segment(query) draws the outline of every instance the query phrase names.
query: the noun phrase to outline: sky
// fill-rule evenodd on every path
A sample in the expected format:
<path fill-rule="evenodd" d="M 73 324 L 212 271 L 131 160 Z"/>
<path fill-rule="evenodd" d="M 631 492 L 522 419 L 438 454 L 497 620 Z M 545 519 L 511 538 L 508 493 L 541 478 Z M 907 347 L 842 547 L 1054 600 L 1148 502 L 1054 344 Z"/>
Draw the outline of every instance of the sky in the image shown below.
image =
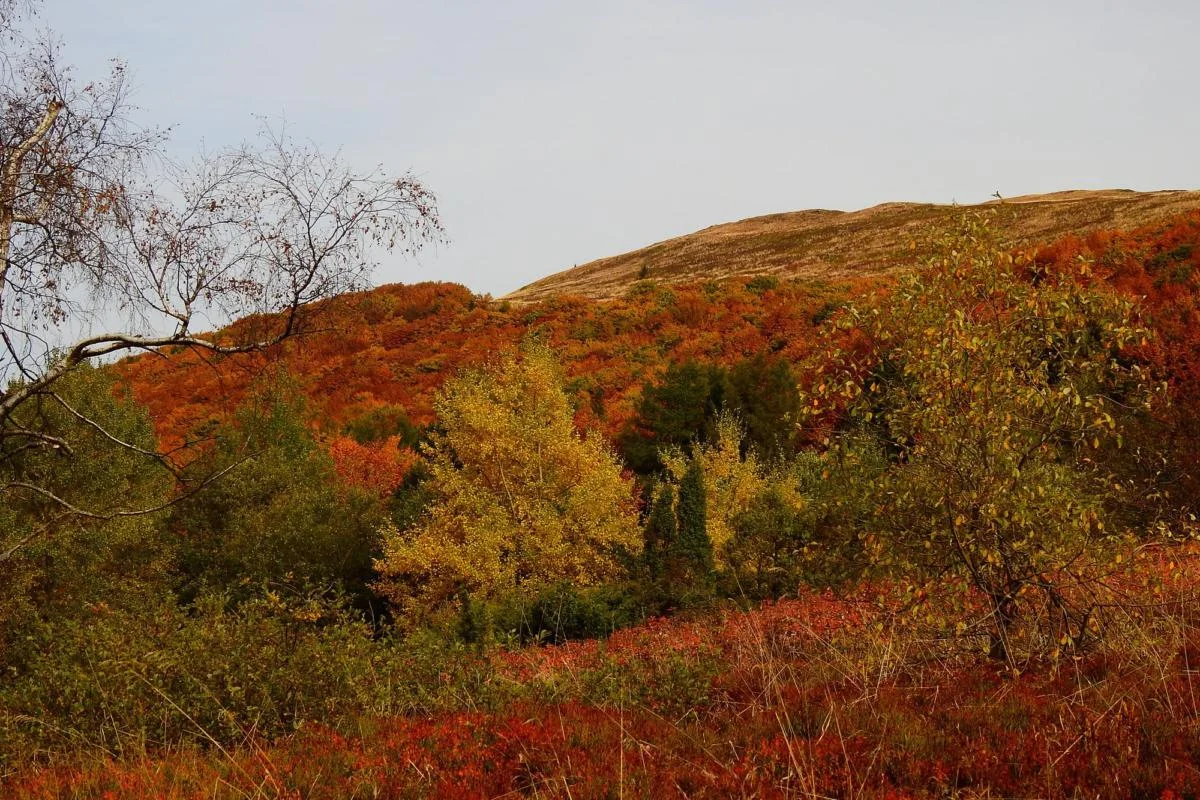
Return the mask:
<path fill-rule="evenodd" d="M 133 77 L 136 120 L 173 128 L 170 151 L 180 158 L 251 138 L 259 115 L 286 120 L 291 131 L 365 169 L 380 163 L 393 172 L 411 171 L 437 195 L 449 242 L 412 258 L 384 255 L 375 282 L 449 280 L 498 296 L 548 274 L 725 221 L 803 208 L 857 209 L 888 201 L 969 202 L 1072 188 L 1200 188 L 1200 103 L 1195 102 L 1197 0 L 1086 0 L 782 2 L 538 1 L 495 2 L 351 0 L 44 0 L 40 21 L 60 37 L 80 79 L 102 75 L 110 57 L 126 61 Z"/>

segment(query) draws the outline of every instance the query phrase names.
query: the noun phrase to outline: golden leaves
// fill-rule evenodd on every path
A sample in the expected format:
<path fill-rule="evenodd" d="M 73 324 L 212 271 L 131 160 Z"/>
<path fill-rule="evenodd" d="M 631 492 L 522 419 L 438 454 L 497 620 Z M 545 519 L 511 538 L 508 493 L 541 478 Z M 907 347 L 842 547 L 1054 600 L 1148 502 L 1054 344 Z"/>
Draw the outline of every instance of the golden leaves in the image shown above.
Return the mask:
<path fill-rule="evenodd" d="M 518 588 L 535 588 L 566 580 L 579 584 L 594 583 L 618 573 L 617 550 L 636 551 L 641 547 L 630 482 L 624 478 L 615 456 L 598 437 L 585 438 L 573 427 L 571 406 L 563 390 L 561 372 L 550 350 L 530 344 L 519 354 L 509 352 L 485 368 L 461 374 L 444 388 L 436 404 L 445 431 L 426 450 L 432 475 L 429 488 L 436 500 L 423 518 L 409 531 L 386 530 L 386 555 L 378 564 L 388 593 L 411 606 L 430 608 L 451 601 L 464 591 L 491 597 Z"/>

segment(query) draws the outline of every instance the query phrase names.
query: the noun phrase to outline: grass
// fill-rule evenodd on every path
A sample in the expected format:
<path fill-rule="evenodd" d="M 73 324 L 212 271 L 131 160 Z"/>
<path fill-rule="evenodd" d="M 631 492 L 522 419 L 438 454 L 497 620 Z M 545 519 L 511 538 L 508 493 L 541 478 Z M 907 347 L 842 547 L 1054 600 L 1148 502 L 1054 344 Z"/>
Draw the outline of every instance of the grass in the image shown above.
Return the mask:
<path fill-rule="evenodd" d="M 924 227 L 952 222 L 967 206 L 908 203 L 889 203 L 857 211 L 806 211 L 768 215 L 711 227 L 625 254 L 590 262 L 531 283 L 507 296 L 509 301 L 532 302 L 569 294 L 604 300 L 622 296 L 646 269 L 646 274 L 660 282 L 683 283 L 767 273 L 793 277 L 836 279 L 884 274 L 916 264 L 925 253 L 922 248 L 897 250 L 896 243 L 919 238 Z M 1014 245 L 1054 240 L 1070 232 L 1081 235 L 1097 229 L 1134 228 L 1200 207 L 1200 192 L 1136 192 L 1112 191 L 1072 191 L 1005 199 L 1000 222 L 1007 244 Z M 998 208 L 995 200 L 975 208 Z"/>

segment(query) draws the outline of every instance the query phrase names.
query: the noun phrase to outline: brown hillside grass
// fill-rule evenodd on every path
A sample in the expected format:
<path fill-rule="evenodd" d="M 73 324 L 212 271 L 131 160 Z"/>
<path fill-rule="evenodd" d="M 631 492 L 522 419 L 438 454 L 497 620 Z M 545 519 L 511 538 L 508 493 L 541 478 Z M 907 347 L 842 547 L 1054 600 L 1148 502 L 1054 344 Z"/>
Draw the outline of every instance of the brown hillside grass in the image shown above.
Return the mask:
<path fill-rule="evenodd" d="M 1080 235 L 1101 229 L 1131 229 L 1200 207 L 1200 191 L 1182 191 L 1077 190 L 1038 195 L 1029 195 L 971 206 L 891 202 L 858 211 L 811 210 L 767 215 L 715 226 L 624 254 L 593 261 L 539 280 L 508 295 L 505 299 L 529 303 L 567 294 L 603 300 L 623 295 L 639 278 L 674 284 L 763 274 L 803 278 L 837 279 L 890 273 L 916 263 L 925 254 L 919 246 L 923 229 L 948 222 L 965 209 L 1002 208 L 998 222 L 1008 246 L 1056 239 L 1068 233 Z"/>

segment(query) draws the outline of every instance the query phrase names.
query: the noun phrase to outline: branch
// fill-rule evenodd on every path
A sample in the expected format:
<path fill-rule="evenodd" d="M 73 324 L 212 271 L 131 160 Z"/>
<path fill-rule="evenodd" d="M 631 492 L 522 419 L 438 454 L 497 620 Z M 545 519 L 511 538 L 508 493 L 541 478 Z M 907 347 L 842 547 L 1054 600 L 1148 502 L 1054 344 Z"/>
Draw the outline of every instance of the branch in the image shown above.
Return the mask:
<path fill-rule="evenodd" d="M 51 491 L 42 487 L 22 481 L 11 482 L 0 486 L 0 493 L 16 490 L 25 490 L 45 498 L 53 502 L 75 516 L 100 521 L 109 521 L 114 519 L 144 516 L 160 512 L 172 507 L 200 491 L 241 465 L 254 458 L 257 454 L 245 457 L 208 476 L 191 490 L 155 506 L 142 509 L 124 509 L 103 513 L 91 511 L 75 505 Z M 0 553 L 0 563 L 12 558 L 18 549 L 33 539 L 35 535 L 31 534 L 6 551 Z"/>
<path fill-rule="evenodd" d="M 229 355 L 259 351 L 280 343 L 295 334 L 294 317 L 289 317 L 285 329 L 275 336 L 268 339 L 242 345 L 227 346 L 194 336 L 176 334 L 158 337 L 143 337 L 117 333 L 107 333 L 81 340 L 71 347 L 66 356 L 37 379 L 11 389 L 0 397 L 0 425 L 4 424 L 19 405 L 33 396 L 42 392 L 82 362 L 124 351 L 137 349 L 151 351 L 170 346 L 182 346 L 203 349 L 222 355 Z"/>
<path fill-rule="evenodd" d="M 94 420 L 79 411 L 69 404 L 57 392 L 50 392 L 50 396 L 67 411 L 81 422 L 94 430 L 111 442 L 123 448 L 155 460 L 175 476 L 179 478 L 179 470 L 163 454 L 145 449 L 115 436 Z M 73 455 L 65 441 L 55 438 L 58 445 L 66 448 Z"/>
<path fill-rule="evenodd" d="M 53 126 L 64 106 L 62 102 L 57 98 L 50 101 L 45 114 L 32 133 L 11 152 L 6 161 L 0 189 L 0 292 L 4 288 L 9 267 L 9 250 L 11 245 L 12 227 L 15 216 L 15 208 L 17 187 L 20 177 L 21 164 L 32 148 L 43 139 Z"/>

